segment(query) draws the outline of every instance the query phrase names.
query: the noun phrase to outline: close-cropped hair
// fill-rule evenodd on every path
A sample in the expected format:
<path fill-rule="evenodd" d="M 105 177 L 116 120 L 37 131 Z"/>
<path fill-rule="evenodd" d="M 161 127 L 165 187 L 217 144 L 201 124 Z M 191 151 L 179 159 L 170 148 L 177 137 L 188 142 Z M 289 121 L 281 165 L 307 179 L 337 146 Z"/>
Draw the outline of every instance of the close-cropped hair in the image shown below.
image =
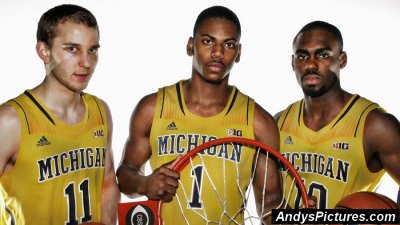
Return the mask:
<path fill-rule="evenodd" d="M 99 33 L 98 23 L 94 15 L 88 10 L 82 7 L 77 5 L 67 4 L 63 4 L 54 7 L 45 12 L 41 17 L 38 23 L 37 32 L 37 42 L 43 42 L 50 46 L 51 46 L 53 40 L 56 35 L 57 27 L 60 23 L 64 23 L 68 21 L 84 25 L 92 28 L 96 28 L 97 32 Z"/>
<path fill-rule="evenodd" d="M 297 33 L 293 41 L 293 45 L 294 43 L 299 35 L 299 34 L 312 30 L 319 29 L 327 31 L 331 33 L 339 43 L 340 49 L 341 52 L 343 49 L 343 40 L 342 35 L 339 29 L 335 26 L 331 24 L 324 21 L 315 21 L 311 22 L 302 27 L 300 31 Z"/>
<path fill-rule="evenodd" d="M 204 20 L 212 18 L 221 18 L 226 19 L 234 23 L 236 26 L 238 30 L 239 36 L 241 35 L 241 27 L 240 22 L 236 14 L 231 10 L 223 6 L 212 6 L 202 11 L 198 16 L 195 23 L 193 31 L 193 37 L 195 37 L 200 26 L 203 22 Z"/>

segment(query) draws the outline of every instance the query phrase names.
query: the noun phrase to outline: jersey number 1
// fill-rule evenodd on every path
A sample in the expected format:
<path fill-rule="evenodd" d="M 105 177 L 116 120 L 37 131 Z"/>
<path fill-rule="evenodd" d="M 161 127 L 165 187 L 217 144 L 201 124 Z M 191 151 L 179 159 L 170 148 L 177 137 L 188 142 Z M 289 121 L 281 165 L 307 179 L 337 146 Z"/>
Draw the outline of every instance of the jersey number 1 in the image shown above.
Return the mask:
<path fill-rule="evenodd" d="M 76 201 L 77 201 L 76 197 L 75 188 L 75 183 L 71 183 L 67 185 L 67 186 L 64 190 L 64 195 L 67 199 L 68 209 L 68 221 L 64 224 L 69 225 L 76 225 L 78 224 Z M 89 183 L 88 179 L 84 179 L 79 185 L 79 191 L 81 194 L 81 199 L 83 204 L 84 215 L 81 219 L 82 222 L 86 222 L 91 220 L 92 215 L 91 214 L 90 206 L 89 187 Z"/>
<path fill-rule="evenodd" d="M 194 179 L 193 180 L 192 190 L 192 194 L 190 202 L 188 203 L 190 208 L 198 208 L 196 209 L 202 208 L 202 203 L 200 197 L 201 187 L 202 183 L 202 179 L 203 167 L 202 165 L 197 165 L 199 166 L 195 166 L 191 171 L 191 175 Z"/>

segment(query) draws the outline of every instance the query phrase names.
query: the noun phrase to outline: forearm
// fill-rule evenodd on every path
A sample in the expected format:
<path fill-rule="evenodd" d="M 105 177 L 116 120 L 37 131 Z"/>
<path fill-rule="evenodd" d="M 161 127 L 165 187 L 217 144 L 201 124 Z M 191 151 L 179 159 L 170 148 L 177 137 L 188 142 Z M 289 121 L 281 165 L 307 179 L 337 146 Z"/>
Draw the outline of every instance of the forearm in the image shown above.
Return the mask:
<path fill-rule="evenodd" d="M 101 211 L 102 215 L 101 222 L 106 225 L 115 225 L 117 221 L 117 214 L 118 204 L 120 201 L 120 192 L 117 184 L 116 179 L 114 174 L 109 174 L 104 180 L 102 191 L 102 206 Z"/>
<path fill-rule="evenodd" d="M 272 224 L 272 209 L 279 209 L 282 202 L 280 197 L 280 199 L 276 198 L 277 199 L 271 200 L 273 199 L 267 200 L 265 198 L 264 203 L 260 202 L 256 202 L 256 206 L 258 215 L 261 219 L 262 217 L 263 224 Z"/>
<path fill-rule="evenodd" d="M 118 170 L 117 173 L 118 182 L 119 190 L 126 195 L 132 198 L 142 196 L 140 195 L 145 195 L 145 182 L 146 178 L 141 171 L 141 170 L 135 167 L 128 165 L 121 165 Z"/>

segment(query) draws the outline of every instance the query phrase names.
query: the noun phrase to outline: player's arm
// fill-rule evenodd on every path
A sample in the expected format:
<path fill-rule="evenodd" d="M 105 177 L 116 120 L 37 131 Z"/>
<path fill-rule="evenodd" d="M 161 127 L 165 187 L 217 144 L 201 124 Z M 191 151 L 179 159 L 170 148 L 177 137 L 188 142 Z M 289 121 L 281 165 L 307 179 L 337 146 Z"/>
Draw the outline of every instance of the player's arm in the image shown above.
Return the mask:
<path fill-rule="evenodd" d="M 372 172 L 377 172 L 382 169 L 386 170 L 399 185 L 400 183 L 400 124 L 398 119 L 392 115 L 377 109 L 370 112 L 367 117 L 364 129 L 364 137 L 363 142 L 366 160 L 368 167 Z"/>
<path fill-rule="evenodd" d="M 21 134 L 21 126 L 18 115 L 15 109 L 8 105 L 1 105 L 0 108 L 0 178 L 3 173 L 11 169 L 14 165 L 17 158 L 18 151 Z"/>
<path fill-rule="evenodd" d="M 277 161 L 270 157 L 266 158 L 264 154 L 260 154 L 257 163 L 257 168 L 253 185 L 257 210 L 259 215 L 271 212 L 271 209 L 278 208 L 283 197 L 282 188 L 282 182 L 281 173 Z M 279 132 L 273 117 L 260 106 L 256 103 L 254 118 L 254 128 L 255 140 L 259 141 L 279 151 Z M 264 178 L 265 170 L 267 170 L 267 183 L 264 196 L 263 194 L 264 186 Z M 270 223 L 271 216 L 268 216 L 266 222 Z M 261 207 L 264 200 L 264 208 Z M 268 168 L 264 168 L 266 164 Z M 264 163 L 268 160 L 267 164 Z"/>
<path fill-rule="evenodd" d="M 154 170 L 150 175 L 146 176 L 144 171 L 146 162 L 150 159 L 152 153 L 150 145 L 150 133 L 157 100 L 157 95 L 156 93 L 143 97 L 134 110 L 131 117 L 129 132 L 129 135 L 126 142 L 120 165 L 117 171 L 118 182 L 121 192 L 131 197 L 135 197 L 139 195 L 144 195 L 153 200 L 171 201 L 176 192 L 178 185 L 179 174 L 171 169 L 168 165 L 164 165 Z"/>
<path fill-rule="evenodd" d="M 112 147 L 112 140 L 113 124 L 111 115 L 110 110 L 107 104 L 103 100 L 103 105 L 105 109 L 107 118 L 107 148 L 105 160 L 106 160 L 105 165 L 104 178 L 102 192 L 102 205 L 101 209 L 102 217 L 101 222 L 107 225 L 116 224 L 117 214 L 117 205 L 120 200 L 120 192 L 117 183 L 114 169 L 114 165 Z"/>

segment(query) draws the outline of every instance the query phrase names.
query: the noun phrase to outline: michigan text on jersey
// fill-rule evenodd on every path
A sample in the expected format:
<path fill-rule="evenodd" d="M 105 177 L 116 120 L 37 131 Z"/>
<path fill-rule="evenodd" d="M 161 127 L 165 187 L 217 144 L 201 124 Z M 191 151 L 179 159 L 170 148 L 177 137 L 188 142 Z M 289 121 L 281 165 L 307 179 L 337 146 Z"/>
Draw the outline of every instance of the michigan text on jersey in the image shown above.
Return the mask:
<path fill-rule="evenodd" d="M 105 163 L 106 148 L 95 147 L 95 148 L 90 147 L 86 148 L 75 149 L 60 153 L 37 161 L 38 169 L 38 181 L 43 182 L 78 170 L 85 169 L 104 167 Z"/>
<path fill-rule="evenodd" d="M 200 145 L 207 142 L 218 139 L 216 136 L 211 136 L 199 134 L 170 134 L 168 135 L 158 136 L 158 155 L 160 156 L 167 155 L 182 154 L 186 153 Z M 210 156 L 227 159 L 236 162 L 240 162 L 243 145 L 238 143 L 231 143 L 227 144 L 217 145 L 204 150 L 199 154 L 204 154 Z"/>
<path fill-rule="evenodd" d="M 345 161 L 321 154 L 305 152 L 288 152 L 282 154 L 287 160 L 291 162 L 294 167 L 298 172 L 307 173 L 313 173 L 317 174 L 337 180 L 344 182 L 347 182 L 348 180 L 349 169 L 350 163 Z"/>

